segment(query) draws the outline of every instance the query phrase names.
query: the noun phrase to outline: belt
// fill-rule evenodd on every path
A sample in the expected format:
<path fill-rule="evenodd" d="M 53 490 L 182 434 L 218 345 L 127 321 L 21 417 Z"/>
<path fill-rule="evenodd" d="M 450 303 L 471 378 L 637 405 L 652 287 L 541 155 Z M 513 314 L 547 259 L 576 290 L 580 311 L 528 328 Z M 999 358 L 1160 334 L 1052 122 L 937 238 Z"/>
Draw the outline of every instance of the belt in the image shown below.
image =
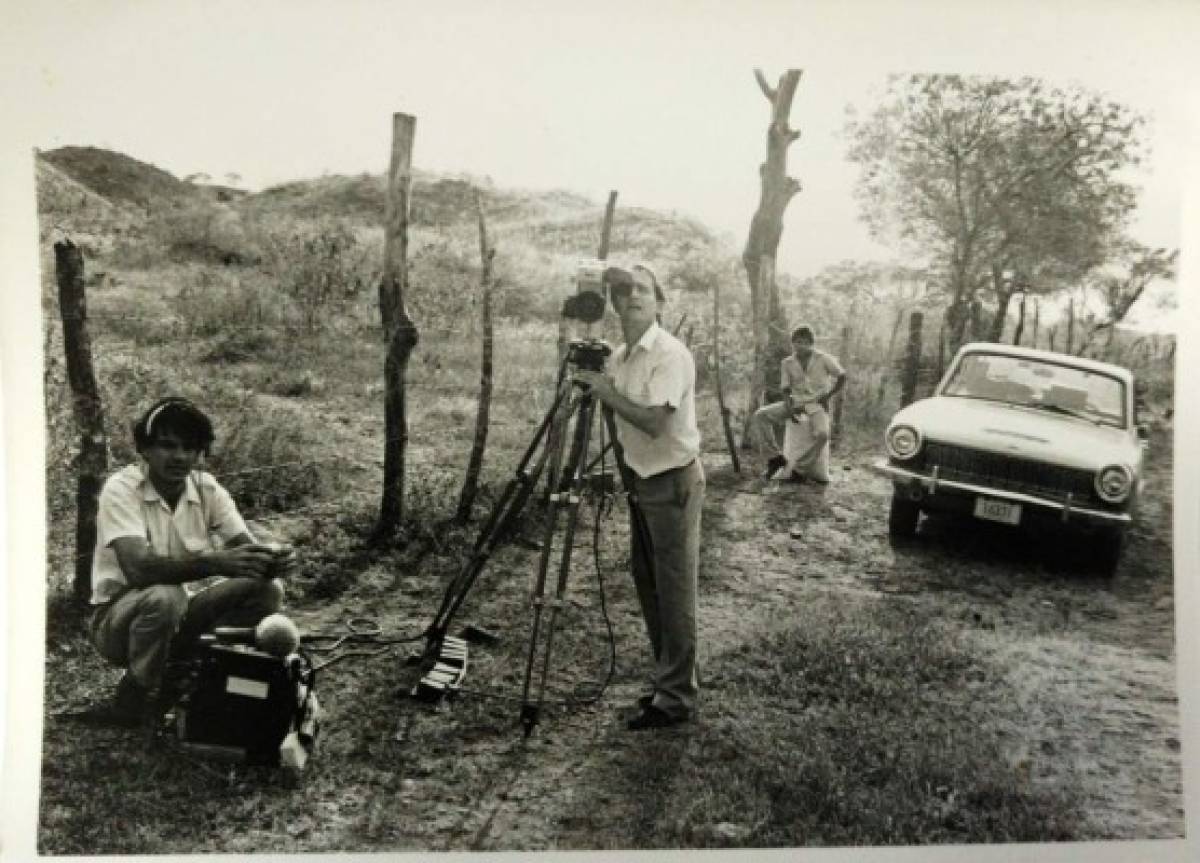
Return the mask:
<path fill-rule="evenodd" d="M 657 479 L 682 471 L 686 470 L 696 463 L 697 459 L 694 458 L 682 466 L 668 469 L 645 477 L 637 476 L 640 481 L 647 481 Z"/>

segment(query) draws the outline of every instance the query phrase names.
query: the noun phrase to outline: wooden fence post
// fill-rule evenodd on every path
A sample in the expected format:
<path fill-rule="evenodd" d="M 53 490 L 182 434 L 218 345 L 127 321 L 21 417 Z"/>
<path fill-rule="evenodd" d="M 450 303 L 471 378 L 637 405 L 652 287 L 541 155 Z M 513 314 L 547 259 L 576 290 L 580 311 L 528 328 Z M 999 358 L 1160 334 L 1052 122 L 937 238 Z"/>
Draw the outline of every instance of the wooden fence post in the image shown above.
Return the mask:
<path fill-rule="evenodd" d="M 900 327 L 903 322 L 904 311 L 903 307 L 898 310 L 890 332 L 886 353 L 883 359 L 883 365 L 875 401 L 877 405 L 882 404 L 888 382 L 896 341 Z"/>
<path fill-rule="evenodd" d="M 1065 338 L 1065 346 L 1063 352 L 1068 355 L 1073 354 L 1074 350 L 1075 309 L 1074 302 L 1074 298 L 1069 298 L 1067 327 Z"/>
<path fill-rule="evenodd" d="M 721 368 L 720 323 L 720 277 L 713 283 L 713 346 L 714 372 L 717 400 L 727 447 L 730 454 L 732 468 L 735 474 L 740 474 L 740 463 L 731 423 L 731 413 L 725 400 Z"/>
<path fill-rule="evenodd" d="M 77 600 L 85 602 L 90 598 L 92 558 L 96 541 L 98 500 L 107 466 L 107 445 L 102 404 L 94 371 L 89 334 L 87 329 L 83 255 L 79 247 L 68 240 L 54 244 L 60 312 L 62 321 L 68 381 L 72 391 L 72 405 L 81 438 L 76 494 L 76 546 L 73 594 Z"/>
<path fill-rule="evenodd" d="M 493 385 L 493 358 L 494 336 L 492 316 L 492 302 L 493 282 L 492 271 L 495 249 L 489 245 L 481 193 L 476 189 L 475 200 L 477 213 L 481 261 L 481 312 L 482 334 L 480 390 L 474 438 L 466 474 L 454 520 L 459 524 L 464 524 L 469 520 L 473 503 L 478 489 L 478 481 L 488 436 Z"/>
<path fill-rule="evenodd" d="M 919 311 L 912 311 L 909 320 L 909 336 L 905 364 L 905 370 L 902 383 L 901 406 L 906 406 L 915 400 L 917 385 L 921 352 L 921 333 L 923 321 L 923 314 Z"/>
<path fill-rule="evenodd" d="M 385 410 L 384 475 L 379 518 L 373 538 L 376 542 L 392 537 L 402 521 L 407 437 L 406 394 L 406 375 L 409 359 L 419 340 L 417 328 L 406 307 L 408 231 L 412 174 L 411 164 L 416 117 L 397 112 L 393 116 L 393 137 L 385 211 L 384 267 L 379 288 L 379 300 L 386 350 L 384 373 L 385 383 Z"/>
<path fill-rule="evenodd" d="M 606 205 L 597 255 L 597 259 L 603 261 L 607 259 L 611 241 L 611 235 L 618 192 L 614 190 L 610 190 Z M 558 332 L 557 347 L 558 364 L 561 368 L 567 352 L 569 325 L 565 316 L 560 315 Z"/>
<path fill-rule="evenodd" d="M 1022 292 L 1018 315 L 1017 323 L 1014 332 L 1012 345 L 1016 346 L 1020 346 L 1023 335 L 1026 315 L 1027 294 Z"/>
<path fill-rule="evenodd" d="M 831 445 L 835 444 L 840 441 L 842 430 L 843 405 L 845 398 L 845 386 L 835 397 L 831 427 Z M 841 332 L 841 342 L 839 352 L 839 361 L 844 367 L 850 362 L 848 357 L 851 340 L 851 329 L 850 325 L 844 325 Z"/>

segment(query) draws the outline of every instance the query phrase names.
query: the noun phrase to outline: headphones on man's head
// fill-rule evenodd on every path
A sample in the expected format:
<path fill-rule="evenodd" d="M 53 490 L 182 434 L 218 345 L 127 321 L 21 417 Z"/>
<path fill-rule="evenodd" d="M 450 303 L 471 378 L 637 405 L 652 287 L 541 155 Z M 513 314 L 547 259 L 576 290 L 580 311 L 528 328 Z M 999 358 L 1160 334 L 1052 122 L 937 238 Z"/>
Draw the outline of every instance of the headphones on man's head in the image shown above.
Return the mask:
<path fill-rule="evenodd" d="M 170 396 L 159 400 L 152 405 L 133 426 L 133 435 L 136 446 L 139 450 L 153 442 L 154 424 L 165 410 L 171 407 L 179 408 L 194 417 L 200 429 L 200 450 L 203 455 L 208 456 L 213 437 L 211 421 L 191 400 L 182 397 Z"/>

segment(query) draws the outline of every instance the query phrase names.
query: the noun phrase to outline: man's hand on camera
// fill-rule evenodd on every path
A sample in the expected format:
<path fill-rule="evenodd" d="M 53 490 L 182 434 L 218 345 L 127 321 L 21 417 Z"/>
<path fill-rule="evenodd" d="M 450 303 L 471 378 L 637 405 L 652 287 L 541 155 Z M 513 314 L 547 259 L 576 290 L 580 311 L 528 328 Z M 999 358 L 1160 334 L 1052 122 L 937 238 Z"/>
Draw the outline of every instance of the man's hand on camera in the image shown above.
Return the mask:
<path fill-rule="evenodd" d="M 615 391 L 613 383 L 610 377 L 603 373 L 585 370 L 576 370 L 573 375 L 573 381 L 589 388 L 595 397 L 604 402 L 609 402 Z"/>
<path fill-rule="evenodd" d="M 272 567 L 267 576 L 271 578 L 281 578 L 292 574 L 298 565 L 298 558 L 293 545 L 286 543 L 267 543 L 266 547 L 271 550 L 273 554 Z"/>
<path fill-rule="evenodd" d="M 273 570 L 276 565 L 276 555 L 272 548 L 266 545 L 255 543 L 221 550 L 208 555 L 209 567 L 213 574 L 234 578 L 240 577 L 265 579 L 274 575 Z"/>

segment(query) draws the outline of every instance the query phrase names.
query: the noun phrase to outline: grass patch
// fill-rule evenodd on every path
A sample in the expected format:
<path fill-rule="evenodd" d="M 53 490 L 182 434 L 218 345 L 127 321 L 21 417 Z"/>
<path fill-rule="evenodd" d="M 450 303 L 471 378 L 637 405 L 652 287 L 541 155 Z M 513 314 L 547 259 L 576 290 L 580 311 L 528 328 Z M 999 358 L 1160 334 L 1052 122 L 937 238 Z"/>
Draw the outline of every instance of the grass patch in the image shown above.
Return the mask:
<path fill-rule="evenodd" d="M 1037 788 L 1003 755 L 1000 728 L 1021 723 L 1001 670 L 980 659 L 959 634 L 910 606 L 840 597 L 798 608 L 787 626 L 722 657 L 710 666 L 704 718 L 687 737 L 658 736 L 627 761 L 623 780 L 638 793 L 639 810 L 631 838 L 633 847 L 810 846 L 1060 841 L 1077 838 L 1078 806 L 1066 789 Z"/>

